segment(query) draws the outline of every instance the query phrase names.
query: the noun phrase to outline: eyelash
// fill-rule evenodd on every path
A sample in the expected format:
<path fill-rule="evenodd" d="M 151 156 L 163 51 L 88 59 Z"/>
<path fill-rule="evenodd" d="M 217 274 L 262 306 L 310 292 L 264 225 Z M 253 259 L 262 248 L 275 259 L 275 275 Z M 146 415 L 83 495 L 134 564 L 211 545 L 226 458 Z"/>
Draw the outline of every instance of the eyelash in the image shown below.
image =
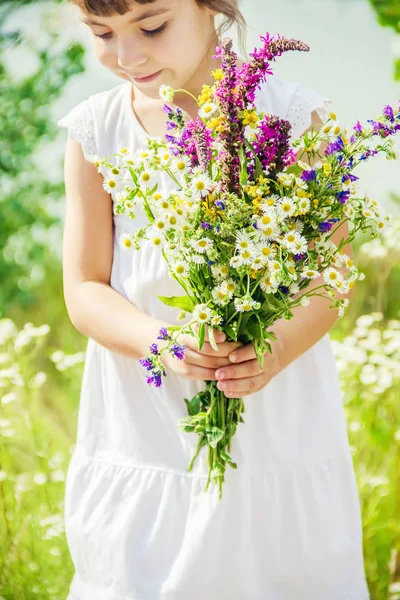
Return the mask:
<path fill-rule="evenodd" d="M 157 28 L 153 30 L 141 30 L 146 37 L 152 37 L 161 34 L 166 28 L 168 23 L 164 23 L 164 24 Z M 113 36 L 111 32 L 103 34 L 98 34 L 94 33 L 95 36 L 101 39 L 109 39 Z"/>

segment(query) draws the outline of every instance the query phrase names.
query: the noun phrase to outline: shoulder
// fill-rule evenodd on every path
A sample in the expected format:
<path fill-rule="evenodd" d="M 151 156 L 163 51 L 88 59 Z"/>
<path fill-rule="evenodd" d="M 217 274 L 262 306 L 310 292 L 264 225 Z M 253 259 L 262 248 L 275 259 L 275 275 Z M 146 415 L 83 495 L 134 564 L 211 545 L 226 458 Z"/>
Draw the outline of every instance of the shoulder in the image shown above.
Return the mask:
<path fill-rule="evenodd" d="M 68 129 L 68 136 L 72 139 L 81 143 L 85 156 L 91 158 L 99 152 L 100 139 L 103 131 L 112 126 L 121 113 L 121 105 L 126 95 L 128 82 L 124 82 L 108 90 L 102 91 L 91 95 L 77 103 L 65 116 L 57 121 L 57 125 Z"/>
<path fill-rule="evenodd" d="M 273 75 L 267 79 L 258 92 L 258 97 L 260 109 L 288 120 L 292 126 L 291 138 L 294 139 L 303 133 L 312 123 L 312 114 L 315 110 L 322 120 L 326 118 L 329 112 L 331 105 L 331 100 L 320 92 L 309 87 L 299 82 L 286 79 Z"/>

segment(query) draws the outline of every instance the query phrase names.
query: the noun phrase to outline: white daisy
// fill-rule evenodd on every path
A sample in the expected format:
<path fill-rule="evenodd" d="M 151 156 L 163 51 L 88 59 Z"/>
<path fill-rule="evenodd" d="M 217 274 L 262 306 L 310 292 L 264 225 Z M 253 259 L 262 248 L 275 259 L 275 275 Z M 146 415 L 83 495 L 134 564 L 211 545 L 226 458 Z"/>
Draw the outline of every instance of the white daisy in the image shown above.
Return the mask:
<path fill-rule="evenodd" d="M 217 280 L 225 279 L 229 274 L 229 267 L 225 265 L 213 265 L 211 268 L 212 273 L 213 277 Z"/>
<path fill-rule="evenodd" d="M 241 230 L 243 231 L 238 231 L 236 235 L 236 241 L 235 246 L 237 250 L 241 250 L 246 249 L 253 250 L 254 248 L 254 243 L 250 235 L 250 234 L 245 231 Z"/>
<path fill-rule="evenodd" d="M 201 253 L 205 253 L 209 251 L 210 251 L 213 246 L 212 240 L 207 237 L 205 237 L 198 240 L 191 240 L 190 242 L 192 246 L 197 252 Z"/>
<path fill-rule="evenodd" d="M 265 210 L 263 215 L 257 218 L 256 222 L 259 229 L 260 230 L 265 231 L 265 229 L 275 225 L 277 221 L 277 214 L 275 210 L 271 208 L 267 209 L 269 210 Z"/>
<path fill-rule="evenodd" d="M 264 241 L 269 240 L 273 241 L 279 238 L 281 232 L 279 226 L 277 225 L 268 225 L 258 230 L 260 235 L 259 234 L 259 239 L 263 240 L 262 244 Z"/>
<path fill-rule="evenodd" d="M 211 191 L 213 184 L 212 180 L 204 173 L 201 173 L 194 177 L 191 184 L 191 190 L 195 196 L 199 197 L 205 197 Z"/>
<path fill-rule="evenodd" d="M 254 310 L 258 310 L 261 306 L 259 302 L 257 302 L 249 296 L 245 295 L 247 296 L 245 296 L 241 298 L 236 298 L 234 302 L 236 310 L 239 312 L 248 312 L 254 309 Z"/>
<path fill-rule="evenodd" d="M 165 239 L 163 236 L 156 232 L 152 231 L 149 236 L 149 240 L 148 240 L 150 244 L 151 245 L 158 248 L 164 248 L 165 244 Z"/>
<path fill-rule="evenodd" d="M 261 277 L 260 284 L 261 289 L 266 293 L 275 293 L 279 286 L 277 281 L 272 277 L 271 273 L 266 273 Z"/>
<path fill-rule="evenodd" d="M 239 258 L 241 266 L 242 265 L 249 265 L 252 263 L 256 256 L 254 249 L 250 249 L 244 248 L 246 249 L 241 249 L 237 254 L 238 259 Z"/>
<path fill-rule="evenodd" d="M 298 202 L 298 213 L 301 215 L 307 214 L 310 211 L 311 203 L 309 198 L 300 198 Z"/>
<path fill-rule="evenodd" d="M 349 282 L 341 278 L 336 283 L 335 288 L 339 293 L 343 294 L 347 294 L 349 291 Z"/>
<path fill-rule="evenodd" d="M 292 198 L 288 197 L 283 197 L 285 198 L 282 198 L 280 203 L 277 208 L 279 217 L 282 219 L 293 216 L 296 210 L 296 206 L 295 203 Z"/>
<path fill-rule="evenodd" d="M 259 254 L 265 258 L 266 260 L 271 259 L 275 257 L 277 252 L 276 248 L 272 246 L 270 242 L 261 240 L 258 240 L 257 245 L 256 243 L 256 248 Z"/>
<path fill-rule="evenodd" d="M 174 98 L 175 91 L 171 86 L 165 85 L 161 85 L 159 89 L 159 94 L 160 98 L 166 102 L 173 102 Z"/>
<path fill-rule="evenodd" d="M 128 251 L 133 251 L 134 249 L 134 245 L 131 236 L 131 235 L 132 234 L 122 233 L 119 238 L 119 245 Z"/>
<path fill-rule="evenodd" d="M 208 119 L 214 115 L 218 109 L 218 107 L 215 103 L 211 102 L 208 102 L 201 106 L 199 110 L 199 116 L 204 119 Z"/>
<path fill-rule="evenodd" d="M 186 173 L 191 165 L 190 157 L 186 156 L 181 156 L 177 158 L 175 158 L 172 162 L 172 168 L 174 172 L 185 173 Z"/>
<path fill-rule="evenodd" d="M 107 177 L 102 183 L 104 190 L 110 194 L 115 194 L 118 190 L 118 183 L 116 179 L 111 177 Z"/>
<path fill-rule="evenodd" d="M 305 268 L 300 275 L 301 279 L 308 279 L 313 280 L 318 278 L 321 274 L 317 271 L 309 268 Z"/>
<path fill-rule="evenodd" d="M 198 255 L 194 254 L 190 257 L 191 262 L 192 262 L 195 264 L 202 265 L 200 264 L 205 264 L 206 262 L 205 258 L 201 255 L 197 254 Z"/>
<path fill-rule="evenodd" d="M 221 289 L 231 297 L 235 293 L 237 286 L 235 282 L 230 278 L 226 280 L 221 284 Z"/>
<path fill-rule="evenodd" d="M 296 250 L 296 246 L 298 243 L 300 236 L 297 232 L 295 232 L 291 231 L 291 232 L 286 233 L 281 241 L 281 244 L 291 252 L 295 252 Z"/>
<path fill-rule="evenodd" d="M 146 169 L 140 173 L 138 177 L 138 181 L 139 185 L 143 187 L 147 190 L 151 189 L 155 186 L 156 182 L 154 175 L 155 175 L 154 171 L 150 170 L 151 169 Z"/>
<path fill-rule="evenodd" d="M 188 273 L 188 269 L 186 264 L 181 261 L 177 261 L 171 265 L 171 272 L 175 275 L 179 277 L 187 277 Z"/>
<path fill-rule="evenodd" d="M 161 166 L 166 167 L 167 167 L 171 164 L 172 158 L 172 157 L 170 153 L 167 148 L 160 148 L 157 153 L 157 156 L 160 162 Z"/>
<path fill-rule="evenodd" d="M 338 281 L 343 281 L 343 277 L 341 273 L 334 268 L 330 267 L 329 267 L 323 271 L 323 278 L 327 285 L 331 286 L 332 287 L 337 288 L 337 285 Z"/>
<path fill-rule="evenodd" d="M 214 300 L 215 303 L 220 306 L 224 306 L 229 303 L 230 299 L 230 295 L 221 287 L 223 286 L 218 286 L 212 290 L 212 296 Z"/>
<path fill-rule="evenodd" d="M 300 299 L 299 304 L 304 307 L 308 306 L 310 304 L 310 300 L 309 296 L 305 295 L 303 295 Z"/>
<path fill-rule="evenodd" d="M 218 315 L 214 315 L 211 320 L 211 324 L 213 327 L 217 327 L 218 326 L 222 323 L 223 319 L 222 316 Z"/>
<path fill-rule="evenodd" d="M 205 304 L 201 304 L 196 306 L 193 312 L 193 319 L 199 323 L 200 324 L 205 324 L 210 322 L 212 318 L 213 314 L 211 309 Z"/>

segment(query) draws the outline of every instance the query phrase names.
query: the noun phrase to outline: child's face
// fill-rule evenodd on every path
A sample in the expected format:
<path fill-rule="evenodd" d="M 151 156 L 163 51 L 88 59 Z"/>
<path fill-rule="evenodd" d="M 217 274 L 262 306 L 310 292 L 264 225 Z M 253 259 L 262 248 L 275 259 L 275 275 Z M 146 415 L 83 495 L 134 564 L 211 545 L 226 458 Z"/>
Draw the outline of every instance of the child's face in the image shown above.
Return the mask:
<path fill-rule="evenodd" d="M 165 84 L 170 85 L 177 89 L 183 87 L 199 75 L 199 71 L 206 62 L 209 73 L 209 57 L 214 53 L 215 45 L 213 41 L 215 34 L 213 17 L 217 13 L 197 4 L 196 0 L 156 0 L 144 6 L 133 1 L 130 11 L 123 15 L 116 14 L 110 17 L 101 17 L 81 12 L 81 18 L 91 29 L 94 40 L 94 48 L 97 59 L 107 68 L 119 77 L 129 80 L 147 97 L 157 98 L 160 85 Z M 147 81 L 139 79 L 157 74 Z"/>

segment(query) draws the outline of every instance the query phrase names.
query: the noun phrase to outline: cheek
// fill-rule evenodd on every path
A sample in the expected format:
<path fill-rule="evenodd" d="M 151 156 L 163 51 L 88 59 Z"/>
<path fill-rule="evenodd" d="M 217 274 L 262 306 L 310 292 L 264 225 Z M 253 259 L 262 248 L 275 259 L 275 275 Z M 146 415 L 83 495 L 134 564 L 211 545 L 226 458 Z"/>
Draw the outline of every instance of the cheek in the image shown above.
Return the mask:
<path fill-rule="evenodd" d="M 95 39 L 93 43 L 93 48 L 95 56 L 98 61 L 105 66 L 110 66 L 114 64 L 117 60 L 116 55 L 107 45 L 102 42 L 98 43 Z"/>

